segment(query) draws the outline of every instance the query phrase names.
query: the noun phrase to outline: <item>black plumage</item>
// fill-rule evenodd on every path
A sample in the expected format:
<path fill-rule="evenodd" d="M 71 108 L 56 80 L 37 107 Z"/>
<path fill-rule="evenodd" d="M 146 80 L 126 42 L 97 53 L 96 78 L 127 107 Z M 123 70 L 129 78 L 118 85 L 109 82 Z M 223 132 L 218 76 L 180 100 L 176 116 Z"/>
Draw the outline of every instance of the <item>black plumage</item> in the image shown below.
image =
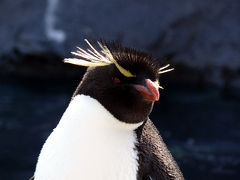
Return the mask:
<path fill-rule="evenodd" d="M 139 167 L 137 180 L 182 180 L 184 179 L 182 174 L 179 168 L 168 149 L 167 148 L 156 128 L 150 119 L 148 118 L 143 126 L 138 128 L 136 131 L 138 136 L 138 141 L 137 148 L 139 155 Z"/>

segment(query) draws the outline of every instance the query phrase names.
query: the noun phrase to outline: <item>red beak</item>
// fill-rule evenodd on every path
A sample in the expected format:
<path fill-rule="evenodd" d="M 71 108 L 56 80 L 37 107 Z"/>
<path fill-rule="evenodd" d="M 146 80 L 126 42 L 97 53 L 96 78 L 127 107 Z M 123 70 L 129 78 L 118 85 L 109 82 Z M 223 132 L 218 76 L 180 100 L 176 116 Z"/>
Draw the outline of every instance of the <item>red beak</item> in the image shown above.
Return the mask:
<path fill-rule="evenodd" d="M 153 82 L 149 79 L 147 79 L 145 80 L 146 86 L 146 87 L 142 85 L 134 85 L 134 86 L 141 94 L 146 100 L 151 101 L 158 101 L 159 99 L 159 95 L 158 86 Z"/>

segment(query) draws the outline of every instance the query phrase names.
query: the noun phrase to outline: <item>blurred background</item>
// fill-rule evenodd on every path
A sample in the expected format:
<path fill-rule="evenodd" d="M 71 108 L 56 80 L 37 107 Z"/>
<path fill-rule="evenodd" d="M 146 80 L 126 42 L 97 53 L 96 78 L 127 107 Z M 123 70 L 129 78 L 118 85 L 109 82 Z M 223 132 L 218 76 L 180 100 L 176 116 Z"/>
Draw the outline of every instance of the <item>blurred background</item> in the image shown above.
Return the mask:
<path fill-rule="evenodd" d="M 62 63 L 63 57 L 72 57 L 70 52 L 76 50 L 76 46 L 86 47 L 83 40 L 84 38 L 96 40 L 102 38 L 108 40 L 114 40 L 128 46 L 143 50 L 157 57 L 162 64 L 171 63 L 176 71 L 162 75 L 160 81 L 162 86 L 160 102 L 156 103 L 151 117 L 179 165 L 186 179 L 203 180 L 216 179 L 220 180 L 227 179 L 235 180 L 240 179 L 240 0 L 234 0 L 138 0 L 107 0 L 103 1 L 97 0 L 82 1 L 78 0 L 16 0 L 0 0 L 0 180 L 25 180 L 33 175 L 39 152 L 45 140 L 56 125 L 64 112 L 76 87 L 86 69 Z"/>

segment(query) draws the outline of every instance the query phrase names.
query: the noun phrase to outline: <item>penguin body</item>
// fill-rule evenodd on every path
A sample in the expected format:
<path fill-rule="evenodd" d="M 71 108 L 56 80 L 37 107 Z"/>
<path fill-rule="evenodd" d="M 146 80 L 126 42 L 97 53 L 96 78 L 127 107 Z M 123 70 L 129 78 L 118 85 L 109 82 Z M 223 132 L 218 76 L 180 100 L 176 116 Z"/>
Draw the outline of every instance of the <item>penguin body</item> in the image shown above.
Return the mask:
<path fill-rule="evenodd" d="M 66 110 L 59 123 L 45 143 L 40 154 L 35 174 L 35 180 L 77 180 L 81 179 L 98 180 L 131 180 L 136 179 L 138 168 L 138 157 L 135 145 L 137 144 L 136 133 L 133 131 L 143 123 L 133 124 L 129 124 L 119 121 L 113 116 L 97 101 L 89 96 L 81 95 L 76 95 L 73 99 Z"/>
<path fill-rule="evenodd" d="M 161 180 L 176 179 L 181 180 L 183 177 L 177 165 L 152 122 L 148 117 L 152 109 L 154 102 L 159 99 L 159 74 L 169 71 L 173 69 L 165 69 L 169 66 L 160 67 L 157 62 L 150 56 L 142 52 L 117 45 L 113 43 L 99 44 L 101 51 L 98 51 L 87 41 L 91 49 L 85 50 L 80 49 L 73 54 L 80 56 L 80 59 L 72 58 L 64 61 L 77 65 L 90 66 L 76 90 L 68 107 L 57 126 L 46 141 L 41 151 L 34 176 L 36 180 L 77 180 L 81 179 L 96 180 Z"/>

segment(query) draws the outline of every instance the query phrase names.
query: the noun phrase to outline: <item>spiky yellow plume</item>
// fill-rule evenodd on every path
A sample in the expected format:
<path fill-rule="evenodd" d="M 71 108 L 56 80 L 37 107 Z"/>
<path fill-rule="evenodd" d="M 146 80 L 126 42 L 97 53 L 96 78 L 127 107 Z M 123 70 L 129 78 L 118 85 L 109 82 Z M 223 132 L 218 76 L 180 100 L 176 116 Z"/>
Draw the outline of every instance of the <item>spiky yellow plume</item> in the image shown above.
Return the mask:
<path fill-rule="evenodd" d="M 167 68 L 171 65 L 169 64 L 168 64 L 164 66 L 160 68 L 159 67 L 158 74 L 161 74 L 175 70 L 173 69 L 175 68 L 165 69 Z"/>
<path fill-rule="evenodd" d="M 117 63 L 109 49 L 104 45 L 99 42 L 97 42 L 100 48 L 100 51 L 96 50 L 92 45 L 86 38 L 85 40 L 88 45 L 89 45 L 90 49 L 85 50 L 81 49 L 83 48 L 77 47 L 79 49 L 75 52 L 73 52 L 71 53 L 81 58 L 68 58 L 64 59 L 64 62 L 81 66 L 88 66 L 86 67 L 93 66 L 104 66 L 112 64 L 114 64 L 121 73 L 122 74 L 127 77 L 137 77 L 134 75 L 129 71 L 125 69 Z"/>

